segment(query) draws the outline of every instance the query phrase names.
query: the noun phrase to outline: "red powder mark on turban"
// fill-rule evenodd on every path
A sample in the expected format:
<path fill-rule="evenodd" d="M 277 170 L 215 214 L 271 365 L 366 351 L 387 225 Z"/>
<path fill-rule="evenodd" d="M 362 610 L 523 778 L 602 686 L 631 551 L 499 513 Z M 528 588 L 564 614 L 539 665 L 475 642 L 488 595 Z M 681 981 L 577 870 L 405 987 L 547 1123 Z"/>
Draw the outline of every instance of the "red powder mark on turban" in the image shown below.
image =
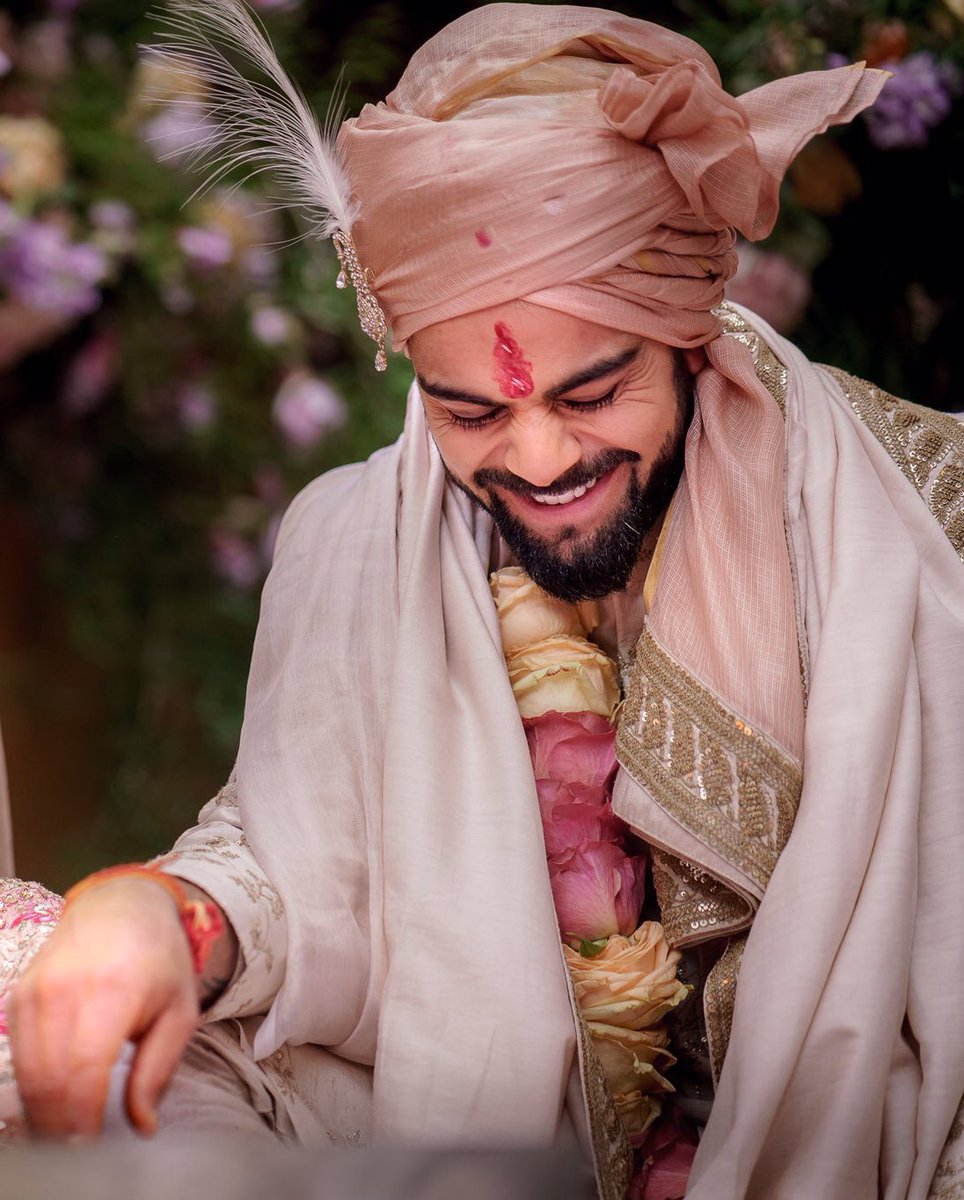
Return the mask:
<path fill-rule="evenodd" d="M 506 325 L 500 322 L 495 325 L 496 342 L 493 351 L 497 369 L 495 378 L 503 395 L 511 399 L 523 398 L 532 394 L 534 387 L 531 375 L 531 363 L 525 360 L 521 349 Z"/>
<path fill-rule="evenodd" d="M 487 248 L 491 246 L 492 242 L 492 236 L 486 228 L 481 228 L 475 231 L 475 237 L 479 246 L 483 248 Z"/>

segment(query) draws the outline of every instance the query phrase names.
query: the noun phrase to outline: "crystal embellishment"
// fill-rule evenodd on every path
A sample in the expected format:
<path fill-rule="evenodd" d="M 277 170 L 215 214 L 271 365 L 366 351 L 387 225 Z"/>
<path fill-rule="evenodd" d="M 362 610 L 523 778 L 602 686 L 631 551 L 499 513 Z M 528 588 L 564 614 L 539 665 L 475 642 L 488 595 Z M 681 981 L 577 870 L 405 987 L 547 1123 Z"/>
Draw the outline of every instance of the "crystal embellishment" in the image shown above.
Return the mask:
<path fill-rule="evenodd" d="M 333 234 L 332 239 L 341 266 L 335 287 L 344 288 L 350 281 L 355 290 L 359 319 L 362 330 L 377 343 L 375 366 L 378 371 L 384 371 L 387 367 L 387 357 L 385 345 L 388 328 L 387 320 L 372 290 L 372 278 L 370 270 L 362 266 L 358 258 L 356 248 L 350 234 L 340 231 Z"/>

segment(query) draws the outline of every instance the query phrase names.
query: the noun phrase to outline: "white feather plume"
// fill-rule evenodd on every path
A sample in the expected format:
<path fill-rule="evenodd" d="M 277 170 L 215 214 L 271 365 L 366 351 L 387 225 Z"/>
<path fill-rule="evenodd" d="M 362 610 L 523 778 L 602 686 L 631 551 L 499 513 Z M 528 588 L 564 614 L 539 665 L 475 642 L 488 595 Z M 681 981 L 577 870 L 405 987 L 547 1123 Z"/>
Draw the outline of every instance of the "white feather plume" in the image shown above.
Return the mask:
<path fill-rule="evenodd" d="M 320 127 L 307 101 L 281 65 L 262 26 L 242 0 L 170 0 L 157 16 L 166 29 L 166 43 L 142 48 L 145 56 L 169 73 L 176 92 L 177 78 L 202 76 L 211 90 L 207 118 L 190 153 L 194 159 L 213 168 L 201 191 L 242 167 L 249 177 L 267 172 L 281 184 L 285 202 L 303 210 L 314 233 L 326 238 L 337 232 L 348 234 L 357 215 L 346 168 L 336 150 L 335 139 L 342 108 L 334 97 L 325 124 Z M 258 79 L 248 79 L 230 60 L 229 53 L 255 69 Z M 196 94 L 180 102 L 196 104 Z"/>

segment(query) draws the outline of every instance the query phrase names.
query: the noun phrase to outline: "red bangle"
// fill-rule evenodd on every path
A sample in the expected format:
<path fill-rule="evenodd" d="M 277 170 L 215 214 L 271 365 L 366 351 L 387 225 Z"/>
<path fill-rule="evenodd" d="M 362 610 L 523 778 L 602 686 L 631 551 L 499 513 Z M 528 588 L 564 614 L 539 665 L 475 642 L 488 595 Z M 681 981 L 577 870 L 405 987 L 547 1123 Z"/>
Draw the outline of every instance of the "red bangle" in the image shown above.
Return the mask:
<path fill-rule="evenodd" d="M 65 893 L 65 906 L 85 892 L 115 878 L 130 877 L 148 878 L 165 888 L 175 901 L 182 927 L 187 937 L 195 974 L 199 975 L 203 972 L 215 943 L 225 930 L 225 922 L 219 907 L 213 901 L 193 900 L 188 897 L 181 884 L 174 876 L 144 864 L 133 863 L 108 867 L 85 877 Z"/>

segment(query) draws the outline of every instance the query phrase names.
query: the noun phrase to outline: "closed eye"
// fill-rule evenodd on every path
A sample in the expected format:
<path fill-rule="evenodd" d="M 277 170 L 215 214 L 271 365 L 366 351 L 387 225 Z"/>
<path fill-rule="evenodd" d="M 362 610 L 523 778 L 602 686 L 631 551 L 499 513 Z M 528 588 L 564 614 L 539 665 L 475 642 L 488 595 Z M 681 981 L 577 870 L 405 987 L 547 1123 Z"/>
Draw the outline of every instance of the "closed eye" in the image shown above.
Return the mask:
<path fill-rule="evenodd" d="M 614 386 L 609 392 L 599 398 L 582 400 L 574 399 L 565 399 L 558 402 L 573 410 L 584 412 L 589 412 L 601 409 L 613 403 L 618 389 Z"/>
<path fill-rule="evenodd" d="M 504 410 L 502 407 L 495 407 L 476 417 L 467 417 L 459 415 L 446 408 L 445 413 L 446 419 L 458 428 L 467 429 L 477 429 L 488 425 L 497 420 Z"/>

